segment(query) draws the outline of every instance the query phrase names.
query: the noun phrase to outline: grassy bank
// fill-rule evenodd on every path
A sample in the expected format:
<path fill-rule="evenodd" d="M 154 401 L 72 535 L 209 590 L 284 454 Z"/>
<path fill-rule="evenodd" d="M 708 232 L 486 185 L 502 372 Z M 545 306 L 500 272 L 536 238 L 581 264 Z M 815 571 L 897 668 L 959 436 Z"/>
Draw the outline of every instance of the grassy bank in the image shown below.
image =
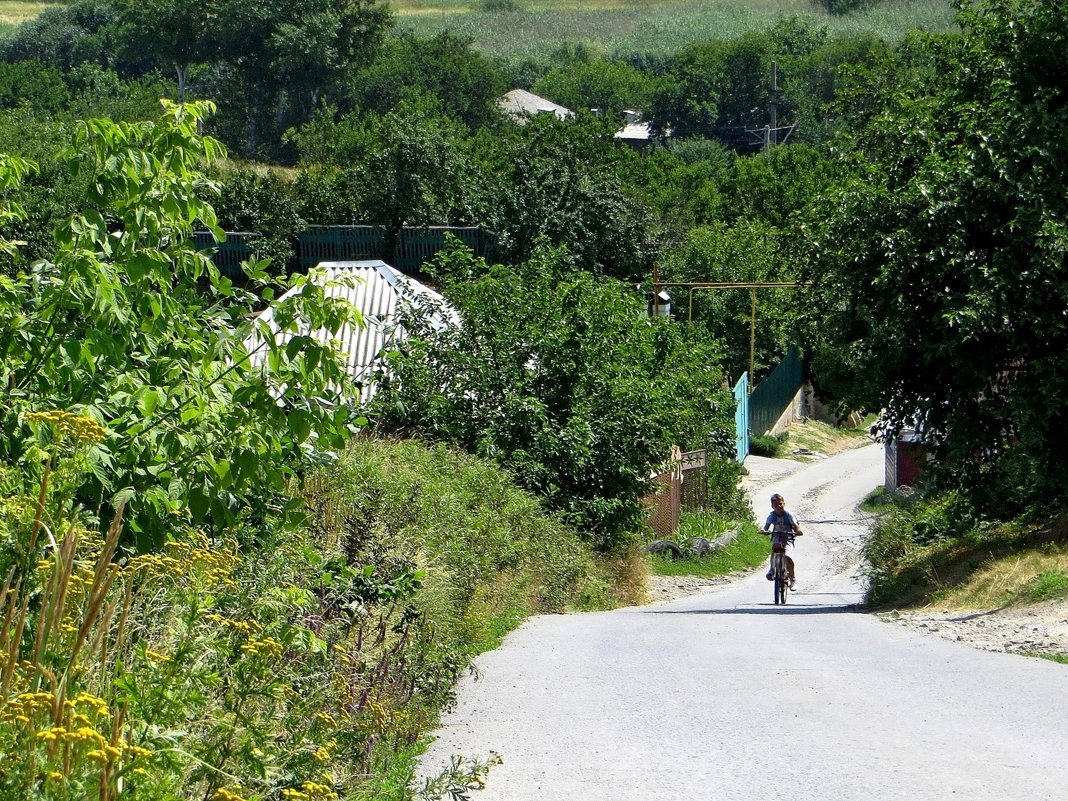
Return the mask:
<path fill-rule="evenodd" d="M 871 508 L 884 510 L 866 546 L 871 582 L 868 601 L 877 608 L 900 608 L 931 604 L 958 609 L 990 609 L 1068 598 L 1068 519 L 1062 518 L 1043 524 L 1014 522 L 994 523 L 972 519 L 957 497 L 951 494 L 922 500 L 896 499 L 883 493 Z"/>
<path fill-rule="evenodd" d="M 710 541 L 729 529 L 736 529 L 739 533 L 725 548 L 703 557 L 688 555 L 680 559 L 667 555 L 653 554 L 648 557 L 651 571 L 654 575 L 671 576 L 691 576 L 712 577 L 728 575 L 737 571 L 749 570 L 759 565 L 767 558 L 769 550 L 769 539 L 760 533 L 755 523 L 747 520 L 741 523 L 708 513 L 683 513 L 678 533 L 674 539 L 685 552 L 688 548 L 693 537 L 702 537 Z"/>
<path fill-rule="evenodd" d="M 283 528 L 266 509 L 262 522 L 218 535 L 176 528 L 163 551 L 138 555 L 127 551 L 121 504 L 104 539 L 59 495 L 15 496 L 0 469 L 0 541 L 13 567 L 0 591 L 0 798 L 75 799 L 209 799 L 213 801 L 327 801 L 331 799 L 405 799 L 420 740 L 452 698 L 454 683 L 475 653 L 493 646 L 529 613 L 616 605 L 619 576 L 640 575 L 642 560 L 600 561 L 576 532 L 545 516 L 535 498 L 516 489 L 498 469 L 469 457 L 411 442 L 364 441 L 355 444 L 335 465 L 306 478 L 310 515 L 303 528 Z M 477 785 L 485 765 L 465 762 L 440 778 L 437 795 Z"/>

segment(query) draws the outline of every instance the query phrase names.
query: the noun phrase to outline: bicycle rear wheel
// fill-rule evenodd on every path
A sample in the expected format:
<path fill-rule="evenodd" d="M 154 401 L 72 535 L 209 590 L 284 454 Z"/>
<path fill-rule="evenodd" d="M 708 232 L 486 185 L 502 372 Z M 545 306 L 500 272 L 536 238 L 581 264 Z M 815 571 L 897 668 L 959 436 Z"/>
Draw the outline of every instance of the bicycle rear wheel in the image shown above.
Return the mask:
<path fill-rule="evenodd" d="M 784 558 L 782 553 L 776 552 L 773 558 L 773 565 L 774 579 L 773 583 L 774 605 L 785 604 L 786 583 Z"/>

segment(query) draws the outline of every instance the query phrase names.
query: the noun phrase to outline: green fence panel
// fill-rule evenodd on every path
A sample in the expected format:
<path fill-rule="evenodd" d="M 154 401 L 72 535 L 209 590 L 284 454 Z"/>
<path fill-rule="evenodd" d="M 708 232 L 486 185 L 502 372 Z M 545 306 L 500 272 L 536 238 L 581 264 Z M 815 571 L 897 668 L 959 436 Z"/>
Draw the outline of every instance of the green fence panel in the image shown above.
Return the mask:
<path fill-rule="evenodd" d="M 482 229 L 474 227 L 429 226 L 425 227 L 406 227 L 400 232 L 394 255 L 394 265 L 403 272 L 418 272 L 423 264 L 433 259 L 437 252 L 444 247 L 447 235 L 453 235 L 478 256 L 485 255 L 490 240 Z M 492 233 L 492 241 L 495 247 L 496 235 Z"/>
<path fill-rule="evenodd" d="M 761 435 L 769 431 L 791 402 L 802 385 L 802 360 L 798 348 L 791 348 L 773 372 L 753 389 L 750 398 L 749 430 L 752 434 Z"/>
<path fill-rule="evenodd" d="M 225 232 L 225 240 L 219 244 L 215 242 L 213 234 L 207 231 L 193 231 L 193 241 L 196 248 L 201 251 L 209 251 L 213 262 L 222 274 L 231 278 L 237 278 L 243 275 L 241 263 L 254 256 L 250 243 L 260 235 L 252 232 Z"/>
<path fill-rule="evenodd" d="M 354 226 L 311 226 L 297 236 L 299 249 L 299 260 L 302 268 L 307 269 L 325 261 L 345 261 L 365 259 L 380 259 L 385 257 L 385 229 L 381 226 L 358 225 Z"/>

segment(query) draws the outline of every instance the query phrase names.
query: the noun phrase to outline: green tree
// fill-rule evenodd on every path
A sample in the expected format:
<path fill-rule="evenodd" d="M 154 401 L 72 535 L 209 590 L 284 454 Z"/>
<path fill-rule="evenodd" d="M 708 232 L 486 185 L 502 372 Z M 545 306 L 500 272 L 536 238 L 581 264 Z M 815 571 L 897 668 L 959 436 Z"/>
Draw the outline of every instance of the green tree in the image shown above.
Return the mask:
<path fill-rule="evenodd" d="M 659 126 L 671 128 L 677 136 L 708 136 L 713 133 L 720 116 L 720 103 L 725 77 L 724 52 L 722 42 L 706 41 L 689 45 L 679 50 L 672 58 L 667 73 L 661 78 L 652 102 L 652 113 Z"/>
<path fill-rule="evenodd" d="M 433 97 L 444 113 L 463 123 L 472 130 L 494 122 L 498 115 L 496 100 L 505 90 L 503 78 L 497 68 L 482 55 L 473 49 L 470 40 L 458 37 L 446 31 L 428 39 L 421 39 L 407 32 L 387 40 L 374 60 L 355 75 L 349 85 L 344 99 L 349 107 L 384 115 L 396 109 L 403 101 L 418 97 Z"/>
<path fill-rule="evenodd" d="M 725 216 L 729 221 L 754 220 L 779 228 L 787 228 L 793 215 L 807 209 L 814 198 L 821 194 L 834 183 L 835 165 L 822 151 L 806 144 L 788 144 L 774 147 L 769 151 L 746 156 L 737 156 L 733 162 L 733 168 L 724 180 L 722 190 L 725 196 Z"/>
<path fill-rule="evenodd" d="M 322 101 L 338 102 L 351 75 L 371 61 L 393 20 L 389 7 L 374 0 L 226 0 L 214 7 L 220 22 L 216 37 L 222 55 L 220 63 L 200 91 L 225 103 L 226 115 L 220 126 L 220 135 L 240 146 L 246 157 L 280 156 L 279 141 L 286 130 L 307 121 Z"/>
<path fill-rule="evenodd" d="M 129 488 L 133 528 L 145 543 L 158 540 L 178 519 L 217 529 L 246 516 L 285 510 L 288 486 L 310 454 L 341 444 L 352 416 L 344 404 L 347 382 L 336 350 L 300 331 L 336 331 L 346 322 L 357 323 L 350 305 L 324 297 L 324 290 L 301 276 L 275 310 L 272 322 L 250 319 L 257 297 L 234 288 L 190 242 L 194 224 L 218 231 L 214 211 L 204 198 L 218 190 L 199 170 L 225 153 L 218 142 L 195 133 L 210 104 L 168 105 L 158 122 L 133 124 L 94 119 L 79 125 L 69 163 L 88 178 L 80 211 L 58 228 L 55 255 L 0 281 L 0 420 L 4 433 L 0 456 L 7 464 L 39 465 L 44 427 L 29 424 L 28 413 L 58 410 L 93 417 L 106 432 L 88 453 L 92 472 L 77 494 L 84 507 L 106 514 L 114 492 Z M 9 158 L 0 169 L 4 184 L 12 188 L 26 168 Z M 280 283 L 262 288 L 266 299 L 287 285 Z M 253 281 L 263 280 L 262 264 L 249 267 Z M 287 343 L 276 332 L 295 333 Z"/>
<path fill-rule="evenodd" d="M 61 70 L 55 67 L 47 66 L 35 61 L 23 61 L 12 63 L 0 62 L 0 108 L 13 109 L 24 103 L 39 112 L 52 113 L 65 109 L 69 101 L 69 92 Z"/>
<path fill-rule="evenodd" d="M 1034 500 L 1046 508 L 1063 500 L 1068 486 L 1068 463 L 1061 443 L 1068 418 L 1068 332 L 1064 310 L 1068 302 L 1068 182 L 1068 89 L 1061 77 L 1068 66 L 1068 3 L 1031 0 L 983 0 L 961 6 L 959 35 L 920 39 L 904 51 L 897 74 L 875 73 L 857 89 L 855 130 L 843 147 L 848 177 L 820 203 L 804 228 L 801 252 L 807 276 L 815 282 L 809 326 L 817 335 L 816 367 L 823 381 L 845 405 L 883 410 L 887 434 L 917 424 L 945 464 L 948 477 L 995 514 L 1010 514 Z"/>
<path fill-rule="evenodd" d="M 781 74 L 781 84 L 784 96 L 789 99 L 790 121 L 797 124 L 790 141 L 819 143 L 828 141 L 840 127 L 848 124 L 848 119 L 835 105 L 848 72 L 864 68 L 893 69 L 891 48 L 885 41 L 872 34 L 841 34 L 813 49 L 787 60 Z"/>
<path fill-rule="evenodd" d="M 533 91 L 573 110 L 580 111 L 596 108 L 611 119 L 620 119 L 623 111 L 627 109 L 645 110 L 649 108 L 655 84 L 650 76 L 625 63 L 603 60 L 593 60 L 584 62 L 575 62 L 555 68 L 540 78 L 534 86 Z"/>
<path fill-rule="evenodd" d="M 413 316 L 403 351 L 390 358 L 390 374 L 369 413 L 381 430 L 415 433 L 460 444 L 465 449 L 495 459 L 605 548 L 621 542 L 640 525 L 648 477 L 666 461 L 672 445 L 703 446 L 733 425 L 733 401 L 716 366 L 719 351 L 707 343 L 687 341 L 672 322 L 647 319 L 644 297 L 630 286 L 578 270 L 565 251 L 543 248 L 519 268 L 487 267 L 461 249 L 441 258 L 438 266 L 448 299 L 458 311 L 459 323 L 442 329 L 439 316 Z"/>
<path fill-rule="evenodd" d="M 732 225 L 721 222 L 693 229 L 680 245 L 667 254 L 662 265 L 662 279 L 671 281 L 694 282 L 766 282 L 790 280 L 792 276 L 784 268 L 780 241 L 782 237 L 778 227 L 757 221 L 741 220 Z M 705 330 L 710 338 L 723 344 L 725 367 L 733 380 L 750 369 L 750 341 L 753 309 L 751 291 L 744 289 L 687 290 L 681 287 L 670 291 L 674 298 L 675 316 Z M 799 342 L 798 303 L 795 290 L 787 289 L 760 289 L 756 293 L 755 363 L 753 380 L 757 381 L 776 365 L 789 347 Z"/>
<path fill-rule="evenodd" d="M 176 79 L 178 102 L 185 102 L 190 69 L 197 64 L 210 64 L 221 59 L 224 55 L 219 37 L 225 22 L 219 15 L 220 4 L 206 0 L 117 0 L 114 5 L 121 14 L 121 23 L 118 36 L 120 47 L 126 54 L 142 54 L 150 42 L 149 50 L 157 60 L 173 71 Z"/>
<path fill-rule="evenodd" d="M 106 68 L 112 66 L 115 59 L 115 11 L 113 5 L 105 0 L 80 0 L 71 4 L 57 5 L 46 8 L 35 18 L 24 23 L 0 43 L 0 52 L 7 61 L 35 60 L 66 71 L 79 64 L 90 62 Z"/>
<path fill-rule="evenodd" d="M 584 269 L 637 280 L 649 275 L 656 246 L 654 224 L 650 210 L 642 198 L 629 190 L 628 169 L 639 157 L 627 148 L 617 148 L 612 137 L 616 124 L 587 115 L 563 122 L 551 115 L 539 115 L 524 126 L 515 126 L 501 135 L 482 139 L 481 160 L 487 172 L 495 178 L 497 217 L 494 224 L 509 262 L 514 263 L 529 259 L 541 239 L 566 247 Z"/>

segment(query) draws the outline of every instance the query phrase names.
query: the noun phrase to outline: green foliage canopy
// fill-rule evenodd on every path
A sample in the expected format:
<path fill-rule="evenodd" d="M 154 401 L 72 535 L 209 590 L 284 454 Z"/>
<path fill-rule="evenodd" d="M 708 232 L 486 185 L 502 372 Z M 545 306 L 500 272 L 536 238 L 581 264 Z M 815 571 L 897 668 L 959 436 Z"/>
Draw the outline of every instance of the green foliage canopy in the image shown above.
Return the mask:
<path fill-rule="evenodd" d="M 0 279 L 0 420 L 5 434 L 0 459 L 27 466 L 30 485 L 44 445 L 56 432 L 28 422 L 28 413 L 58 410 L 92 417 L 107 431 L 89 452 L 91 477 L 77 489 L 78 500 L 89 509 L 106 514 L 114 492 L 131 489 L 132 526 L 145 544 L 161 537 L 177 518 L 215 529 L 285 503 L 287 484 L 303 460 L 318 448 L 341 445 L 352 416 L 342 402 L 348 383 L 334 347 L 301 333 L 307 330 L 337 331 L 345 322 L 358 323 L 351 306 L 325 297 L 323 288 L 300 276 L 275 310 L 273 327 L 248 315 L 258 299 L 234 287 L 190 241 L 195 223 L 219 232 L 213 209 L 204 198 L 217 189 L 198 169 L 224 154 L 218 142 L 195 132 L 211 104 L 167 105 L 159 121 L 134 125 L 93 119 L 78 126 L 70 167 L 88 178 L 80 211 L 58 228 L 55 256 Z M 8 158 L 0 169 L 5 185 L 14 187 L 27 169 L 26 163 Z M 262 263 L 250 266 L 252 279 L 265 280 Z M 281 283 L 263 288 L 267 299 L 287 284 Z M 9 203 L 4 214 L 19 215 L 21 210 Z"/>
<path fill-rule="evenodd" d="M 1068 419 L 1068 222 L 1068 90 L 1062 78 L 1068 68 L 1068 3 L 1031 0 L 981 0 L 961 8 L 961 35 L 920 39 L 906 49 L 896 72 L 880 70 L 857 88 L 857 130 L 843 143 L 849 175 L 835 192 L 828 194 L 803 229 L 805 272 L 814 282 L 811 331 L 817 331 L 816 368 L 844 404 L 884 410 L 887 432 L 918 424 L 943 458 L 950 478 L 995 514 L 1010 514 L 1032 502 L 1064 499 L 1068 480 L 1063 435 Z"/>
<path fill-rule="evenodd" d="M 516 270 L 500 266 L 488 269 L 461 250 L 441 258 L 439 268 L 446 275 L 446 295 L 458 310 L 462 323 L 444 330 L 418 315 L 410 323 L 411 337 L 390 362 L 391 373 L 374 402 L 370 415 L 381 430 L 413 432 L 460 444 L 464 449 L 495 459 L 514 473 L 521 485 L 536 492 L 603 547 L 615 545 L 639 524 L 648 477 L 664 465 L 672 445 L 703 447 L 711 441 L 729 450 L 733 443 L 733 408 L 733 400 L 717 367 L 718 351 L 711 344 L 687 341 L 673 323 L 647 319 L 643 298 L 627 285 L 577 270 L 565 251 L 543 248 Z"/>

